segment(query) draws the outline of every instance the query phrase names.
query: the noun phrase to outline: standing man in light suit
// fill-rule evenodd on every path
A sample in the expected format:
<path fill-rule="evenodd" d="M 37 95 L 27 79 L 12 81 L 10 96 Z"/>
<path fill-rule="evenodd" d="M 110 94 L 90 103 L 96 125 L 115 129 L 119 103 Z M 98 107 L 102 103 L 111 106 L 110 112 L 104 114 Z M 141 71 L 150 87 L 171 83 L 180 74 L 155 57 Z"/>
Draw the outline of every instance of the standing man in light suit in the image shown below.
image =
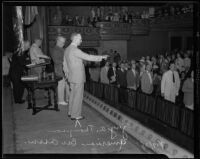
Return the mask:
<path fill-rule="evenodd" d="M 82 41 L 82 37 L 80 33 L 72 33 L 71 38 L 71 43 L 65 50 L 64 57 L 66 61 L 67 67 L 68 68 L 63 70 L 65 70 L 65 74 L 67 75 L 70 86 L 71 91 L 70 92 L 69 103 L 69 107 L 68 116 L 71 117 L 72 120 L 80 120 L 85 118 L 82 115 L 81 117 L 82 108 L 82 104 L 84 88 L 84 82 L 86 81 L 85 76 L 85 70 L 83 62 L 83 60 L 92 61 L 100 61 L 103 59 L 107 59 L 108 55 L 100 56 L 88 55 L 88 54 L 81 51 L 78 47 L 81 43 Z"/>
<path fill-rule="evenodd" d="M 174 62 L 170 62 L 170 69 L 163 74 L 161 82 L 161 94 L 164 98 L 164 99 L 172 102 L 175 103 L 176 97 L 176 95 L 177 97 L 179 92 L 180 86 L 180 80 L 178 72 L 175 69 L 175 64 Z"/>

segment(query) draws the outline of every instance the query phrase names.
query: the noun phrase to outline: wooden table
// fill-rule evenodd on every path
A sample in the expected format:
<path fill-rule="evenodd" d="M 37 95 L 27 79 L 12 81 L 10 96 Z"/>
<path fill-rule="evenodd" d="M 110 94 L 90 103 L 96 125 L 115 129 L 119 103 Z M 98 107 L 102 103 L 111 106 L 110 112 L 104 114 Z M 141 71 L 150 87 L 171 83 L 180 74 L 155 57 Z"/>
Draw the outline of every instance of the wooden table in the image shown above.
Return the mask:
<path fill-rule="evenodd" d="M 57 98 L 57 87 L 59 78 L 58 80 L 57 78 L 53 80 L 52 79 L 50 80 L 32 81 L 23 81 L 25 84 L 28 90 L 28 108 L 26 109 L 31 109 L 32 107 L 32 115 L 34 115 L 38 112 L 42 110 L 52 110 L 59 111 L 58 107 Z M 48 105 L 47 105 L 43 107 L 37 107 L 36 105 L 35 90 L 37 90 L 38 89 L 42 89 L 48 91 Z M 50 108 L 48 107 L 52 106 L 51 99 L 51 90 L 53 90 L 54 96 L 54 108 Z"/>

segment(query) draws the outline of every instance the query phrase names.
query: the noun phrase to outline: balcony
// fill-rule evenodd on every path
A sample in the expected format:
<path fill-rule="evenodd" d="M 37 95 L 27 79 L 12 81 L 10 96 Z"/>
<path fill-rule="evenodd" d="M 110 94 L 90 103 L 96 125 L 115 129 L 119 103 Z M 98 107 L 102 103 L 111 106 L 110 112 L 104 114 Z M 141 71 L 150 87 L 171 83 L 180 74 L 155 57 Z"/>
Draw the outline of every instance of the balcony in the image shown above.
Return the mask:
<path fill-rule="evenodd" d="M 135 23 L 130 24 L 128 23 L 110 22 L 98 22 L 96 23 L 96 27 L 100 28 L 100 36 L 102 40 L 128 40 L 130 39 L 132 35 L 147 35 L 149 32 L 149 26 L 147 22 L 146 24 L 141 21 L 143 21 L 142 19 L 138 19 Z"/>
<path fill-rule="evenodd" d="M 99 33 L 99 29 L 97 28 L 92 27 L 68 26 L 48 26 L 48 33 L 49 47 L 53 47 L 55 44 L 55 40 L 57 35 L 61 35 L 67 38 L 66 43 L 67 46 L 70 42 L 70 37 L 71 33 L 76 32 L 77 32 L 81 33 L 83 40 L 82 46 L 85 47 L 98 47 L 99 45 L 100 37 Z"/>

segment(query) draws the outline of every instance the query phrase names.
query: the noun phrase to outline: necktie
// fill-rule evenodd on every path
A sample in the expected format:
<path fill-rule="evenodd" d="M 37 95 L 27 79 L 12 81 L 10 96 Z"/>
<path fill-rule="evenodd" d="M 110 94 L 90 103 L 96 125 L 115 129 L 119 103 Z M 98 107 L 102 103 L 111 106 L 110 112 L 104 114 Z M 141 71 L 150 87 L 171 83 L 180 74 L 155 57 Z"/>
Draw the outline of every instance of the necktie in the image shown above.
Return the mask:
<path fill-rule="evenodd" d="M 175 79 L 174 74 L 173 72 L 173 83 L 175 83 Z"/>

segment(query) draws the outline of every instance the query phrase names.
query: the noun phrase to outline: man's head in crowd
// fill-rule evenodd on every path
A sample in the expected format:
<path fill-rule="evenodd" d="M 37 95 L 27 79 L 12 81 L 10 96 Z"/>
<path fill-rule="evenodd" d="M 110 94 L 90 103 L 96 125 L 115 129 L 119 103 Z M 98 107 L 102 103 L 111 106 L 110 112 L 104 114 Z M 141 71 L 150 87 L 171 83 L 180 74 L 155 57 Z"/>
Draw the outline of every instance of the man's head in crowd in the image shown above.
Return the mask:
<path fill-rule="evenodd" d="M 131 68 L 135 70 L 136 68 L 136 64 L 135 63 L 131 63 Z"/>
<path fill-rule="evenodd" d="M 175 71 L 175 65 L 174 61 L 172 61 L 169 63 L 169 67 L 172 72 Z"/>
<path fill-rule="evenodd" d="M 131 60 L 131 64 L 135 64 L 137 62 L 135 60 Z"/>
<path fill-rule="evenodd" d="M 114 62 L 112 63 L 112 67 L 115 67 L 116 69 L 117 64 L 118 63 Z"/>
<path fill-rule="evenodd" d="M 58 36 L 56 40 L 56 45 L 59 47 L 63 48 L 65 44 L 66 38 L 65 38 L 62 36 Z"/>
<path fill-rule="evenodd" d="M 146 68 L 146 70 L 150 72 L 152 68 L 151 64 L 147 63 Z"/>
<path fill-rule="evenodd" d="M 124 62 L 121 62 L 120 64 L 120 68 L 122 69 L 126 69 L 125 68 Z"/>
<path fill-rule="evenodd" d="M 36 38 L 38 39 L 34 39 L 36 40 L 34 41 L 37 46 L 40 47 L 42 44 L 42 39 L 40 38 Z"/>
<path fill-rule="evenodd" d="M 106 61 L 105 64 L 106 67 L 109 67 L 110 63 L 109 61 Z"/>

